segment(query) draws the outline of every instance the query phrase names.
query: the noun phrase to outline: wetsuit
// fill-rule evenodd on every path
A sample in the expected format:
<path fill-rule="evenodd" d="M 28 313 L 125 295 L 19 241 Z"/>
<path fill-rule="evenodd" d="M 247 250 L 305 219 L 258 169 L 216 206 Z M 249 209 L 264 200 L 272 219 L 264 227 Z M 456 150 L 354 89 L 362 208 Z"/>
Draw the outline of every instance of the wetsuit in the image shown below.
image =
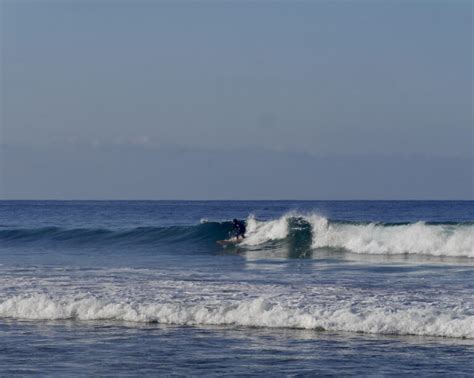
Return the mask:
<path fill-rule="evenodd" d="M 234 221 L 234 229 L 235 237 L 237 238 L 241 237 L 243 238 L 245 237 L 246 227 L 243 221 Z"/>

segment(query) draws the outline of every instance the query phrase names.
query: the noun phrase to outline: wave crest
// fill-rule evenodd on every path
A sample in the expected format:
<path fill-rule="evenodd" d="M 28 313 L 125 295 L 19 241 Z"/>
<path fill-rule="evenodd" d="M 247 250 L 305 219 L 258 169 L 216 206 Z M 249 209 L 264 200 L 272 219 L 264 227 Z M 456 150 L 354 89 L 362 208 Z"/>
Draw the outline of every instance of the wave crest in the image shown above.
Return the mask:
<path fill-rule="evenodd" d="M 351 252 L 369 254 L 418 254 L 436 256 L 467 257 L 474 257 L 474 229 L 472 225 L 429 225 L 423 222 L 404 225 L 386 225 L 373 223 L 361 225 L 333 223 L 324 218 L 312 217 L 309 220 L 312 225 L 313 233 L 313 239 L 312 244 L 313 248 L 321 248 L 325 247 L 336 248 L 343 248 Z"/>

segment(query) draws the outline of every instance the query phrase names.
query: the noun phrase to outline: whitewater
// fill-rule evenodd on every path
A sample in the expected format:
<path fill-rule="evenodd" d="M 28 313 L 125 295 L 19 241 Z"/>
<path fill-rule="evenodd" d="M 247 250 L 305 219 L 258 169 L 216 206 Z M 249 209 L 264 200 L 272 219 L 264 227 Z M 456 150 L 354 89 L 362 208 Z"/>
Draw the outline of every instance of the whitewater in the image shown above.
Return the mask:
<path fill-rule="evenodd" d="M 382 224 L 378 223 L 350 224 L 346 222 L 331 222 L 327 219 L 316 214 L 302 215 L 292 213 L 285 215 L 276 220 L 258 222 L 253 215 L 247 219 L 248 229 L 248 235 L 243 245 L 259 245 L 272 240 L 282 240 L 286 238 L 292 233 L 294 237 L 298 237 L 297 232 L 309 224 L 312 238 L 311 248 L 325 248 L 344 249 L 354 253 L 377 254 L 420 254 L 436 256 L 466 257 L 470 258 L 474 257 L 474 224 L 427 224 L 423 221 L 410 224 Z"/>
<path fill-rule="evenodd" d="M 285 362 L 290 358 L 295 371 L 309 371 L 323 358 L 328 375 L 344 366 L 360 366 L 362 355 L 375 357 L 364 360 L 364 369 L 390 374 L 419 369 L 430 374 L 472 371 L 470 355 L 474 347 L 474 204 L 470 201 L 425 202 L 309 201 L 0 201 L 0 345 L 6 353 L 0 359 L 0 368 L 21 360 L 20 355 L 41 355 L 42 345 L 57 346 L 58 364 L 47 364 L 46 371 L 55 374 L 72 361 L 89 373 L 101 373 L 95 364 L 81 364 L 92 352 L 108 363 L 122 362 L 128 366 L 149 366 L 147 373 L 165 372 L 163 363 L 169 359 L 144 360 L 142 356 L 174 356 L 173 369 L 183 375 L 192 374 L 196 365 L 213 366 L 219 374 L 226 374 L 217 361 L 225 361 L 235 374 L 264 374 L 264 366 L 287 366 Z M 232 218 L 245 220 L 247 228 L 246 238 L 239 244 L 222 247 L 215 242 L 232 236 Z M 407 357 L 417 355 L 419 365 Z"/>
<path fill-rule="evenodd" d="M 137 272 L 110 271 L 104 272 L 95 272 L 94 284 L 76 279 L 66 288 L 40 282 L 28 282 L 23 276 L 20 283 L 4 275 L 1 281 L 4 286 L 17 285 L 23 287 L 22 294 L 6 296 L 0 299 L 0 318 L 43 320 L 71 319 L 76 320 L 109 320 L 133 322 L 151 322 L 180 325 L 221 325 L 257 327 L 311 329 L 318 331 L 340 331 L 377 334 L 435 336 L 462 338 L 474 338 L 474 301 L 461 300 L 446 293 L 440 295 L 439 290 L 402 294 L 387 289 L 374 291 L 351 287 L 326 285 L 318 287 L 301 284 L 295 287 L 279 284 L 254 284 L 230 283 L 223 279 L 214 281 L 204 280 L 198 283 L 181 279 L 169 280 L 156 278 L 152 285 Z M 130 273 L 136 277 L 125 285 L 116 282 L 118 276 L 123 282 Z M 91 286 L 100 286 L 92 295 Z"/>

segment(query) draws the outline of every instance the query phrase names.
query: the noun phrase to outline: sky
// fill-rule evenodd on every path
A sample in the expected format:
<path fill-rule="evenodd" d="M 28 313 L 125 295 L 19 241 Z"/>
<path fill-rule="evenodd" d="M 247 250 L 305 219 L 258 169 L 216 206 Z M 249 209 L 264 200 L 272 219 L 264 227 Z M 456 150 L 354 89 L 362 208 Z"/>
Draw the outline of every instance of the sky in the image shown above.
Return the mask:
<path fill-rule="evenodd" d="M 0 75 L 0 199 L 462 199 L 474 199 L 473 52 L 473 5 L 471 1 L 207 1 L 25 1 L 0 0 Z"/>

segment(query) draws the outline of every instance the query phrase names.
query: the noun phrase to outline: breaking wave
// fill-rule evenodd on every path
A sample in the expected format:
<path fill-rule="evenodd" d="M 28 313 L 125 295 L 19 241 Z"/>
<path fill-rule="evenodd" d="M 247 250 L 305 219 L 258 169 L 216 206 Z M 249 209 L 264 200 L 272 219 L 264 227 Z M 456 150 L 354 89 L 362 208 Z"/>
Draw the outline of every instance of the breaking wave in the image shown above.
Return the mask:
<path fill-rule="evenodd" d="M 278 247 L 279 243 L 289 244 L 291 248 L 322 249 L 332 249 L 361 254 L 395 255 L 402 254 L 474 258 L 474 223 L 432 223 L 420 222 L 400 224 L 333 221 L 317 215 L 287 214 L 277 219 L 269 220 L 257 220 L 253 215 L 247 218 L 247 237 L 238 248 L 267 248 Z M 172 243 L 213 243 L 217 240 L 225 239 L 231 236 L 232 222 L 215 222 L 203 220 L 197 225 L 160 227 L 141 227 L 123 230 L 97 229 L 68 229 L 57 227 L 49 227 L 34 229 L 16 229 L 12 228 L 0 229 L 0 241 L 5 244 L 32 243 L 54 243 L 74 245 L 103 244 L 119 245 L 140 244 L 150 245 Z"/>
<path fill-rule="evenodd" d="M 371 223 L 363 225 L 331 224 L 325 219 L 317 219 L 312 221 L 313 229 L 313 248 L 327 247 L 342 248 L 352 252 L 370 254 L 416 254 L 436 256 L 465 257 L 474 258 L 474 227 L 470 225 L 432 225 L 421 222 L 403 225 L 388 225 Z"/>
<path fill-rule="evenodd" d="M 314 304 L 302 307 L 295 307 L 285 301 L 262 297 L 251 299 L 228 302 L 224 301 L 215 301 L 207 303 L 131 303 L 123 301 L 114 302 L 90 296 L 84 297 L 53 297 L 43 294 L 13 296 L 0 302 L 0 318 L 6 318 L 36 320 L 57 320 L 61 319 L 84 320 L 104 320 L 182 325 L 226 325 L 254 327 L 309 329 L 319 331 L 355 332 L 377 334 L 433 336 L 474 339 L 474 317 L 468 309 L 458 306 L 442 310 L 431 304 L 409 307 L 378 306 L 370 303 L 364 307 L 355 308 L 354 303 Z"/>
<path fill-rule="evenodd" d="M 248 236 L 242 244 L 252 246 L 261 245 L 270 241 L 283 240 L 300 243 L 311 240 L 310 245 L 312 249 L 329 248 L 364 254 L 383 254 L 387 255 L 406 254 L 415 254 L 435 256 L 463 257 L 474 258 L 474 225 L 470 223 L 431 224 L 423 222 L 404 224 L 364 223 L 331 221 L 326 218 L 313 214 L 305 216 L 286 215 L 276 220 L 264 221 L 258 221 L 252 217 L 247 220 L 248 228 Z"/>

